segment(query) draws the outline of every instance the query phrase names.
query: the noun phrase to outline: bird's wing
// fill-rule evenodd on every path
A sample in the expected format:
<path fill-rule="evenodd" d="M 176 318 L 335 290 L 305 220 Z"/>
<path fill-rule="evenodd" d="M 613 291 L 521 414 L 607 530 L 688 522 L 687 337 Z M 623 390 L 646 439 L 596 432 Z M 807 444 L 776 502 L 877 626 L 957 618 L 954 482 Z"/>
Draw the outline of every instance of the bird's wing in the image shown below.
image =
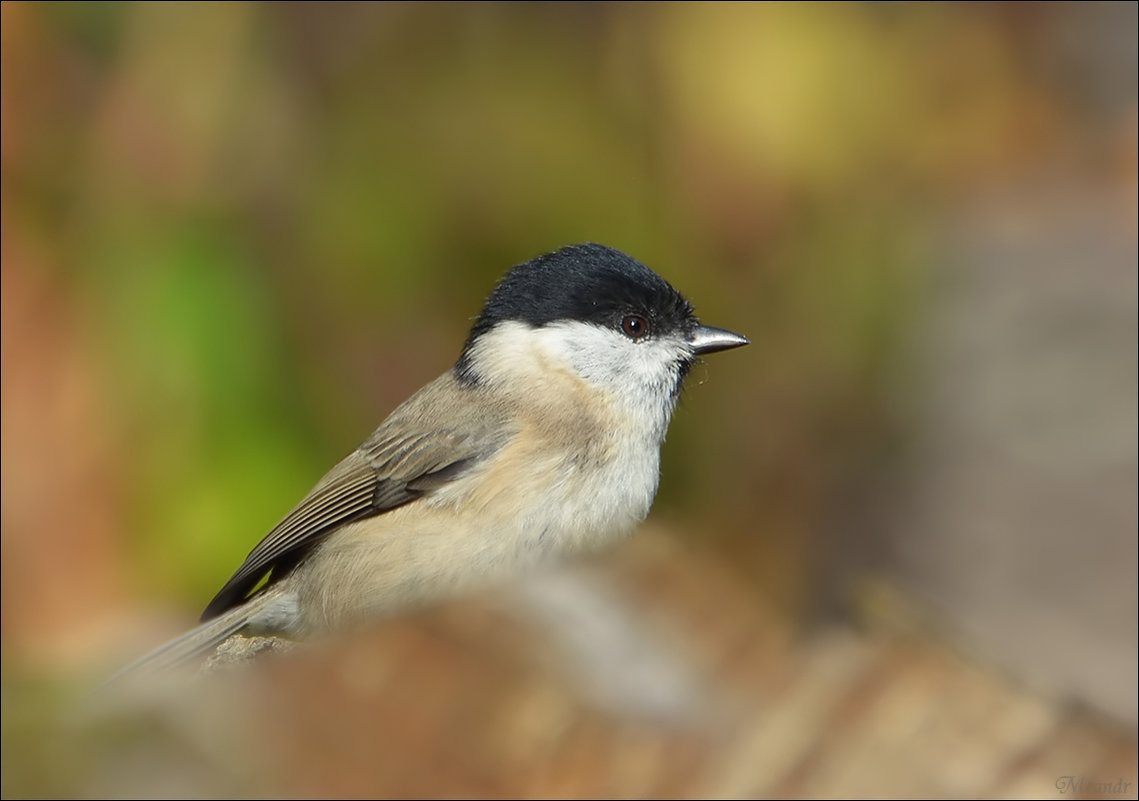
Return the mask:
<path fill-rule="evenodd" d="M 380 514 L 409 503 L 458 478 L 499 449 L 513 432 L 498 413 L 485 407 L 476 390 L 464 388 L 446 374 L 403 404 L 356 450 L 329 471 L 293 510 L 286 515 L 247 556 L 246 560 L 207 606 L 200 619 L 209 620 L 246 601 L 263 582 L 270 584 L 282 578 L 334 530 L 346 524 Z M 450 381 L 452 391 L 470 393 L 457 416 L 453 402 L 441 409 L 439 402 L 443 381 Z"/>

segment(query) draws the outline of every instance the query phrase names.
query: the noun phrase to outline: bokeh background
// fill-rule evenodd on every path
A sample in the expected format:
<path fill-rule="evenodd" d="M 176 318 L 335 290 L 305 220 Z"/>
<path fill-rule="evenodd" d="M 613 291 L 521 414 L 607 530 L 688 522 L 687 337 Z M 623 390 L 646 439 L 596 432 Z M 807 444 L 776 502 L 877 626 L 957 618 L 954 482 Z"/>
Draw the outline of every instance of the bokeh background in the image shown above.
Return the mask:
<path fill-rule="evenodd" d="M 1137 4 L 1044 4 L 4 3 L 2 7 L 3 795 L 12 796 L 835 796 L 1136 796 L 1137 574 Z M 696 368 L 665 445 L 661 492 L 649 521 L 630 543 L 561 572 L 384 623 L 360 634 L 184 688 L 173 699 L 110 721 L 76 721 L 76 700 L 113 669 L 186 627 L 265 530 L 400 401 L 451 364 L 482 299 L 506 267 L 567 243 L 601 241 L 637 256 L 684 290 L 705 321 L 748 334 L 753 344 Z"/>

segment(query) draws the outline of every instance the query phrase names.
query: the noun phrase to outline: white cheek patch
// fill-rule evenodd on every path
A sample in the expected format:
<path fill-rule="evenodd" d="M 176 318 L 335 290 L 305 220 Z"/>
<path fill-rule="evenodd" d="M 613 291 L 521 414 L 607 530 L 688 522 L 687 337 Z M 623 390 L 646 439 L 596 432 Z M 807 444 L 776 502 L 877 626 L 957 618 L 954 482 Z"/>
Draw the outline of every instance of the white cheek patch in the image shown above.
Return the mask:
<path fill-rule="evenodd" d="M 567 369 L 609 395 L 626 414 L 630 424 L 658 440 L 662 440 L 674 407 L 682 375 L 682 365 L 692 358 L 690 347 L 680 336 L 651 337 L 635 342 L 618 331 L 579 321 L 562 321 L 535 328 L 518 322 L 504 322 L 482 335 L 471 351 L 472 370 L 481 379 L 500 386 L 535 380 L 542 370 Z"/>

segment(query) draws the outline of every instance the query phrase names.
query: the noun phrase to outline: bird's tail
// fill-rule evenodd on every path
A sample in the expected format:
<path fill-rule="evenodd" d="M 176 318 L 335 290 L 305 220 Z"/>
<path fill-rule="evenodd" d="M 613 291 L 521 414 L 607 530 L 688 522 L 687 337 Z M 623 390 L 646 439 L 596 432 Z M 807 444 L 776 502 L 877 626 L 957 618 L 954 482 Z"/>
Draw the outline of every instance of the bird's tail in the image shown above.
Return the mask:
<path fill-rule="evenodd" d="M 136 660 L 122 669 L 108 680 L 107 684 L 115 684 L 125 677 L 145 673 L 159 673 L 186 666 L 201 658 L 229 638 L 247 628 L 265 607 L 274 600 L 275 593 L 267 592 L 255 597 L 203 623 Z"/>

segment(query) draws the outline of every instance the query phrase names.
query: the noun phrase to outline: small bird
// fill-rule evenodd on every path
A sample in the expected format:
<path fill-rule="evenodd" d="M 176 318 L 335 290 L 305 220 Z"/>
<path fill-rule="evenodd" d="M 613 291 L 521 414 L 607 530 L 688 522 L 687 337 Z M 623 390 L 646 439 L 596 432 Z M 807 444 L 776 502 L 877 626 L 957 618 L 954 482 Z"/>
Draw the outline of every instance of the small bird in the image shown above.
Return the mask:
<path fill-rule="evenodd" d="M 658 488 L 660 450 L 686 374 L 699 356 L 748 344 L 744 336 L 700 324 L 686 299 L 654 271 L 622 252 L 595 243 L 569 246 L 515 266 L 497 283 L 472 327 L 455 365 L 406 400 L 357 448 L 337 465 L 265 536 L 206 607 L 199 626 L 134 663 L 170 664 L 203 655 L 234 634 L 271 634 L 296 639 L 339 629 L 452 593 L 470 584 L 516 573 L 555 555 L 598 547 L 622 537 L 645 518 Z"/>

